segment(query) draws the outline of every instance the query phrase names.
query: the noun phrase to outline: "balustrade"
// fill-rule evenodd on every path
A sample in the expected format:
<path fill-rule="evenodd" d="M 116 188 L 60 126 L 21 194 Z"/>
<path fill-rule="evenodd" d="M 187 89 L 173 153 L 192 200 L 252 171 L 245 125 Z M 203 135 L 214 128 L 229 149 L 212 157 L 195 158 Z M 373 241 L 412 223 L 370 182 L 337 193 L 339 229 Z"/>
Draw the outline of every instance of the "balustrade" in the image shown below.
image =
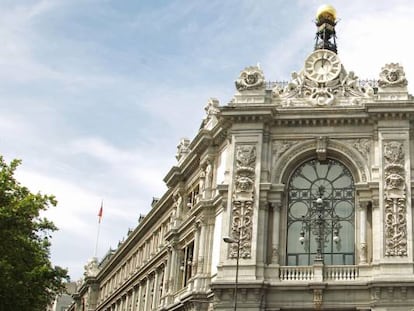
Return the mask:
<path fill-rule="evenodd" d="M 339 281 L 356 280 L 358 277 L 358 267 L 356 266 L 328 266 L 324 267 L 324 279 L 328 281 L 330 280 Z"/>
<path fill-rule="evenodd" d="M 333 266 L 328 265 L 323 267 L 324 271 L 323 275 L 325 281 L 350 281 L 357 280 L 359 276 L 358 266 L 343 265 Z M 280 281 L 312 281 L 314 278 L 314 266 L 280 266 Z"/>
<path fill-rule="evenodd" d="M 280 279 L 283 281 L 300 281 L 313 280 L 313 274 L 314 276 L 313 267 L 311 266 L 285 266 L 280 268 Z"/>

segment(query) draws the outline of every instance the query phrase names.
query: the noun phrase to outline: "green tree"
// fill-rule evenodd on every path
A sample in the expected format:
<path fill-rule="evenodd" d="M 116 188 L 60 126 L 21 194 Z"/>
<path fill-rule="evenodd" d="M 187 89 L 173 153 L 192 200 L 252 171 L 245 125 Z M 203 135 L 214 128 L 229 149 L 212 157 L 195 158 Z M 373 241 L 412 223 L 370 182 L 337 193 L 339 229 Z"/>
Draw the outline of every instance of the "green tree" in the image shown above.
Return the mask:
<path fill-rule="evenodd" d="M 53 223 L 39 214 L 57 203 L 53 195 L 34 194 L 16 180 L 14 176 L 15 171 L 21 162 L 20 160 L 14 160 L 8 165 L 0 155 L 0 311 L 44 311 L 49 302 L 59 293 L 63 291 L 65 281 L 69 280 L 66 270 L 52 265 L 50 260 L 51 232 L 58 230 Z"/>

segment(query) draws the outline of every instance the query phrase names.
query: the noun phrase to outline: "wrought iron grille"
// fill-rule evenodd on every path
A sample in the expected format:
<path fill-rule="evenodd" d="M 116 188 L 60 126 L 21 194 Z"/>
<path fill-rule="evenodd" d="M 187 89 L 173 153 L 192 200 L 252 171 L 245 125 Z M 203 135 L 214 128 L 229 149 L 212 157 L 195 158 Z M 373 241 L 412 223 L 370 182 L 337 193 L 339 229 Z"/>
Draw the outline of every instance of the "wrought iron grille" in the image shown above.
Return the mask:
<path fill-rule="evenodd" d="M 338 161 L 329 159 L 323 163 L 316 160 L 307 161 L 295 170 L 289 183 L 288 196 L 287 225 L 288 229 L 287 238 L 287 265 L 311 265 L 315 259 L 322 259 L 326 264 L 337 265 L 352 265 L 355 261 L 355 190 L 353 178 L 349 170 Z"/>

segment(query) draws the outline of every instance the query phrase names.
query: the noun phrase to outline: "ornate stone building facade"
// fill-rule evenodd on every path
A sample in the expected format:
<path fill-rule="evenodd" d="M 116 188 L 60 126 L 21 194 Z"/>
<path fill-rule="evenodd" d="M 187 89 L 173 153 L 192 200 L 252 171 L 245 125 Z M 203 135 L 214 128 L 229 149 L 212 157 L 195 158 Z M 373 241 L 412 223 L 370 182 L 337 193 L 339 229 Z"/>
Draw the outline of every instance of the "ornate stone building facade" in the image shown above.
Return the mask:
<path fill-rule="evenodd" d="M 317 14 L 317 38 L 314 50 L 304 62 L 303 69 L 293 73 L 290 83 L 268 83 L 258 65 L 245 68 L 236 81 L 236 93 L 230 103 L 221 106 L 216 99 L 210 99 L 205 107 L 206 115 L 201 128 L 193 140 L 182 140 L 178 146 L 177 163 L 166 175 L 167 192 L 153 204 L 152 209 L 116 251 L 100 264 L 92 260 L 86 268 L 85 278 L 70 310 L 129 311 L 172 310 L 237 310 L 250 311 L 303 310 L 414 310 L 412 180 L 414 100 L 407 90 L 407 82 L 402 66 L 393 63 L 384 65 L 377 81 L 360 81 L 353 71 L 347 71 L 336 52 L 335 31 L 335 11 L 330 7 L 326 7 Z"/>

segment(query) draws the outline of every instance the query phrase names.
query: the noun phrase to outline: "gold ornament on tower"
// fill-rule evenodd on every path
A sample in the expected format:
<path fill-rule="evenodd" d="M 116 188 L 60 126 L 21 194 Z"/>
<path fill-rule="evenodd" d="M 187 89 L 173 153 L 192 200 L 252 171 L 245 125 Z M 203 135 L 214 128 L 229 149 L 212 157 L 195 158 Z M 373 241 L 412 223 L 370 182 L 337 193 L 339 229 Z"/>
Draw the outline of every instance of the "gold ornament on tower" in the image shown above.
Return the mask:
<path fill-rule="evenodd" d="M 318 8 L 316 15 L 316 18 L 318 21 L 322 19 L 325 19 L 329 20 L 333 22 L 336 20 L 336 11 L 334 7 L 330 5 L 326 4 L 324 4 Z"/>

